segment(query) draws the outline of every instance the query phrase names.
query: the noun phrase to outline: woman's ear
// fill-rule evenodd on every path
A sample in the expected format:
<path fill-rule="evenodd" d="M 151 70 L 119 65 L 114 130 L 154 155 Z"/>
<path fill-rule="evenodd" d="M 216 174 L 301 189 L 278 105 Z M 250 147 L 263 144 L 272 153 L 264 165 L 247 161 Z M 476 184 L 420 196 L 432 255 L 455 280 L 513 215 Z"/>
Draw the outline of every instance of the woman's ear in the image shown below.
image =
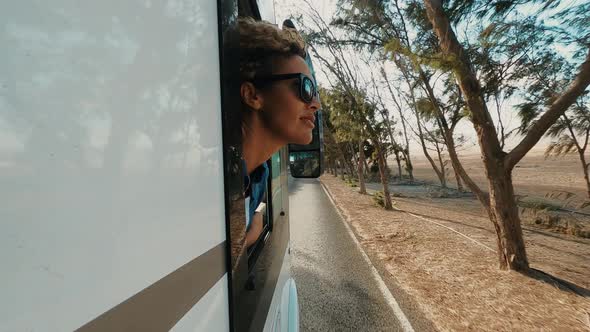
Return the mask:
<path fill-rule="evenodd" d="M 240 91 L 242 101 L 250 108 L 256 111 L 262 109 L 263 105 L 263 98 L 252 82 L 245 82 L 241 84 Z"/>

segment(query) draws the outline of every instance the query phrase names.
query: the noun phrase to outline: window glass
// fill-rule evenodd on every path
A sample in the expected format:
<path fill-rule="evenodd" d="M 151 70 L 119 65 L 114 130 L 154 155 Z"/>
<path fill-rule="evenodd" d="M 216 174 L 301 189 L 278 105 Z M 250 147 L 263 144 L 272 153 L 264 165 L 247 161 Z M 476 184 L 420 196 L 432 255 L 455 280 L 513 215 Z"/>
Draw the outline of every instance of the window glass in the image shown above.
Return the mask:
<path fill-rule="evenodd" d="M 272 202 L 273 220 L 278 220 L 279 214 L 283 210 L 282 201 L 282 190 L 280 178 L 281 170 L 281 155 L 280 150 L 271 157 L 271 174 L 272 180 L 271 179 L 272 198 Z"/>

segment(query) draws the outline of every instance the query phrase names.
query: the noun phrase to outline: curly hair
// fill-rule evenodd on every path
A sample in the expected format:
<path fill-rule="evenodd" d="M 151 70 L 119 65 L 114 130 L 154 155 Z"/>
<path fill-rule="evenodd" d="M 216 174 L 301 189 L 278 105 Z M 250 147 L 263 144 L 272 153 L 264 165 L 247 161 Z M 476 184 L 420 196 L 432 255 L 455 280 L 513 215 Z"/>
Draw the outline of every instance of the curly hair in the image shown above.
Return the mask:
<path fill-rule="evenodd" d="M 294 55 L 298 55 L 305 58 L 306 54 L 305 47 L 305 42 L 296 30 L 288 28 L 280 29 L 276 26 L 270 23 L 263 21 L 256 21 L 251 18 L 239 18 L 232 32 L 233 37 L 230 41 L 231 45 L 239 54 L 239 64 L 240 82 L 251 80 L 257 76 L 272 74 L 271 73 L 273 61 L 279 58 L 286 58 Z"/>

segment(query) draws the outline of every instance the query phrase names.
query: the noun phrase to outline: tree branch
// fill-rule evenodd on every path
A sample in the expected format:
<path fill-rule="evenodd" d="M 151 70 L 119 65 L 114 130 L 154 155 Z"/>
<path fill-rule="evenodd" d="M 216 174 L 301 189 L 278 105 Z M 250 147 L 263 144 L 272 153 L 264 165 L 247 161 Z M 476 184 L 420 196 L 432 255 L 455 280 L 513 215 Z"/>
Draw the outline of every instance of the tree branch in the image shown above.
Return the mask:
<path fill-rule="evenodd" d="M 590 128 L 588 128 L 587 130 L 586 128 L 585 135 L 585 139 L 583 147 L 583 151 L 585 151 L 588 145 L 589 140 L 590 136 Z"/>
<path fill-rule="evenodd" d="M 545 133 L 566 110 L 572 105 L 579 96 L 583 94 L 585 90 L 590 84 L 590 48 L 585 60 L 582 64 L 576 77 L 572 82 L 569 87 L 560 97 L 556 99 L 546 112 L 533 124 L 525 137 L 521 141 L 505 158 L 505 168 L 510 171 L 526 154 L 542 137 Z"/>

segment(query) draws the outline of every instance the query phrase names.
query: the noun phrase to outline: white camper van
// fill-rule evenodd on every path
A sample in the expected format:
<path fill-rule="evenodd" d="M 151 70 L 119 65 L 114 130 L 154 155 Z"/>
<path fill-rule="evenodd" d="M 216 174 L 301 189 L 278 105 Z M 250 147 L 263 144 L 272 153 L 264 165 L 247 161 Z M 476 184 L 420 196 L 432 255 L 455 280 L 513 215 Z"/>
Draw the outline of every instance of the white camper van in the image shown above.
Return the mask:
<path fill-rule="evenodd" d="M 297 289 L 289 274 L 288 164 L 293 177 L 317 177 L 321 172 L 321 126 L 317 122 L 312 144 L 282 149 L 268 161 L 271 172 L 268 182 L 264 231 L 252 248 L 244 248 L 245 218 L 239 124 L 230 111 L 238 101 L 229 98 L 224 77 L 232 75 L 233 61 L 224 57 L 223 31 L 241 15 L 274 22 L 273 0 L 208 0 L 3 1 L 0 11 L 0 331 L 298 331 Z"/>

